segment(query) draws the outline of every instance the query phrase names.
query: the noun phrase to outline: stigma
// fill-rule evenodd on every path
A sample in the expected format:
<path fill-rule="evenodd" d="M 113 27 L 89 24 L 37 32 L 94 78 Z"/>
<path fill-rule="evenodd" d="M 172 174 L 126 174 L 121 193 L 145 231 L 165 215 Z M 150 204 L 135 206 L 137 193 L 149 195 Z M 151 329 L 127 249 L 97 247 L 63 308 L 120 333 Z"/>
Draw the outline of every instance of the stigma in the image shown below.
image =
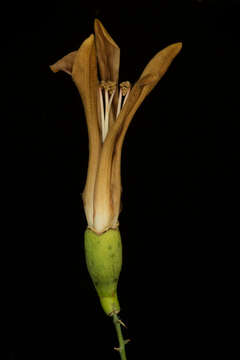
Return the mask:
<path fill-rule="evenodd" d="M 98 88 L 99 93 L 100 113 L 100 125 L 101 129 L 102 143 L 104 143 L 109 130 L 109 118 L 113 101 L 114 96 L 117 90 L 117 83 L 113 81 L 101 81 L 99 85 L 99 90 Z M 124 82 L 120 83 L 119 87 L 117 107 L 116 114 L 114 114 L 114 118 L 116 121 L 120 113 L 126 102 L 131 89 L 131 85 L 129 81 Z"/>

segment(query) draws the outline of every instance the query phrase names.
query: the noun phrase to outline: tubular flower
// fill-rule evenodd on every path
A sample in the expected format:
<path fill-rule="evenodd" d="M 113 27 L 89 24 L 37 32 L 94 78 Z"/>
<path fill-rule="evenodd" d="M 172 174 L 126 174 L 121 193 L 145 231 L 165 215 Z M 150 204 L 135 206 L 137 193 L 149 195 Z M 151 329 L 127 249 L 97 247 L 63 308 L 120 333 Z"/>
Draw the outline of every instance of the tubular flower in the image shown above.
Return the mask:
<path fill-rule="evenodd" d="M 173 60 L 180 51 L 182 46 L 180 42 L 168 46 L 156 54 L 147 65 L 137 82 L 132 87 L 128 81 L 118 84 L 120 60 L 120 50 L 100 21 L 96 19 L 94 25 L 94 34 L 90 35 L 82 44 L 79 49 L 67 55 L 50 67 L 53 72 L 64 71 L 71 75 L 79 91 L 84 107 L 88 130 L 89 142 L 89 159 L 86 183 L 83 193 L 84 208 L 89 228 L 97 234 L 101 234 L 110 229 L 117 229 L 121 197 L 121 174 L 120 176 L 122 146 L 127 129 L 135 113 L 145 98 L 163 76 Z"/>

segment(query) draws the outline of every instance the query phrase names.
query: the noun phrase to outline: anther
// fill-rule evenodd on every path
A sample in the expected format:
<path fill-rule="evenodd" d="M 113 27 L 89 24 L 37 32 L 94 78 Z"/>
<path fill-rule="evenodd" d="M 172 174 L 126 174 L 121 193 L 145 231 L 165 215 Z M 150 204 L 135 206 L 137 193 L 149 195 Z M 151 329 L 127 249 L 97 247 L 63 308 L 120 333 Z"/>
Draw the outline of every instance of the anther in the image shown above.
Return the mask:
<path fill-rule="evenodd" d="M 107 84 L 109 93 L 111 94 L 115 91 L 116 87 L 116 82 L 114 81 L 108 81 Z"/>
<path fill-rule="evenodd" d="M 102 139 L 103 143 L 107 135 L 109 127 L 109 117 L 111 106 L 116 89 L 116 82 L 112 81 L 104 81 L 104 80 L 100 82 L 99 87 L 100 100 L 101 118 Z M 103 92 L 104 90 L 104 98 L 103 95 L 102 90 Z"/>
<path fill-rule="evenodd" d="M 100 83 L 100 87 L 105 90 L 109 92 L 111 95 L 113 91 L 114 91 L 116 87 L 116 82 L 114 81 L 106 81 L 102 80 Z"/>
<path fill-rule="evenodd" d="M 122 106 L 122 109 L 125 104 L 131 89 L 131 85 L 129 81 L 125 81 L 124 83 L 123 81 L 120 85 L 121 89 L 122 87 L 123 96 L 125 96 Z"/>
<path fill-rule="evenodd" d="M 130 92 L 131 86 L 130 82 L 129 81 L 125 81 L 125 82 L 120 83 L 120 88 L 118 100 L 118 104 L 117 109 L 116 118 L 118 117 L 121 110 L 126 102 L 128 96 Z M 124 96 L 124 100 L 122 104 L 122 99 Z"/>
<path fill-rule="evenodd" d="M 101 81 L 100 82 L 100 87 L 101 89 L 105 89 L 106 85 L 107 82 L 103 80 Z"/>
<path fill-rule="evenodd" d="M 122 82 L 120 85 L 121 90 L 122 88 L 122 92 L 123 96 L 126 96 L 129 91 L 131 87 L 131 85 L 129 81 L 124 81 L 126 82 Z"/>

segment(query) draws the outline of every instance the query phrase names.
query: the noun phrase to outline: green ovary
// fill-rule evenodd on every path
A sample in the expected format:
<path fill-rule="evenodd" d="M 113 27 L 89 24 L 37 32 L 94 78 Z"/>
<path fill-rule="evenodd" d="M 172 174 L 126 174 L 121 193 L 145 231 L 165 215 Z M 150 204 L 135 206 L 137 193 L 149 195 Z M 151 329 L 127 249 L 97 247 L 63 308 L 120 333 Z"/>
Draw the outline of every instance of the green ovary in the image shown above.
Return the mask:
<path fill-rule="evenodd" d="M 113 312 L 119 312 L 120 308 L 117 296 L 117 286 L 122 264 L 122 249 L 121 238 L 119 230 L 109 230 L 102 234 L 98 235 L 88 228 L 85 232 L 85 253 L 87 266 L 88 270 L 98 294 L 104 311 L 109 315 Z"/>

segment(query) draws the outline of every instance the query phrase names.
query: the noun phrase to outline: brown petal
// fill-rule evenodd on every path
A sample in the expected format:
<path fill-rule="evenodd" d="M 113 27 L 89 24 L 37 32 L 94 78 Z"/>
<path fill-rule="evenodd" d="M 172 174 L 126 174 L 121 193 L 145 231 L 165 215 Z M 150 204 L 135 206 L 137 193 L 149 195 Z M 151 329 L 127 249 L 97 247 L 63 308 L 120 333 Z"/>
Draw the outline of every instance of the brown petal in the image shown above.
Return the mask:
<path fill-rule="evenodd" d="M 98 19 L 95 19 L 94 26 L 96 46 L 98 62 L 101 78 L 103 80 L 108 81 L 118 81 L 120 61 L 120 49 L 117 44 L 116 44 L 102 24 Z"/>
<path fill-rule="evenodd" d="M 94 201 L 94 228 L 96 232 L 101 232 L 107 229 L 107 227 L 111 226 L 113 217 L 113 206 L 111 194 L 111 186 L 112 188 L 111 179 L 112 157 L 114 142 L 110 140 L 110 144 L 105 146 L 109 141 L 105 140 L 102 150 L 99 162 L 99 166 L 96 179 Z M 120 49 L 105 29 L 100 21 L 96 19 L 94 25 L 95 31 L 97 55 L 100 74 L 102 80 L 118 82 L 120 59 Z M 116 113 L 117 105 L 117 93 L 116 91 L 113 101 L 114 114 Z M 113 114 L 110 114 L 110 127 L 113 123 Z"/>
<path fill-rule="evenodd" d="M 73 51 L 62 58 L 52 65 L 50 65 L 50 69 L 55 73 L 59 71 L 63 71 L 69 74 L 70 75 L 72 75 L 72 71 L 73 63 L 74 63 L 77 52 L 78 51 Z"/>
<path fill-rule="evenodd" d="M 97 19 L 95 19 L 94 26 L 97 55 L 100 74 L 101 79 L 107 81 L 113 81 L 118 82 L 119 75 L 120 57 L 120 49 L 118 46 L 104 27 L 102 23 Z M 113 114 L 116 114 L 117 107 L 118 91 L 116 91 L 113 101 L 113 113 L 110 114 L 110 126 L 112 125 L 114 116 Z"/>
<path fill-rule="evenodd" d="M 145 98 L 156 85 L 166 72 L 168 68 L 176 56 L 180 51 L 182 47 L 182 43 L 175 43 L 165 48 L 156 54 L 150 62 L 148 63 L 139 79 L 135 84 L 130 93 L 127 101 L 119 116 L 112 132 L 112 136 L 116 135 L 121 128 L 121 133 L 118 139 L 119 144 L 120 142 L 121 144 L 126 133 L 128 127 L 135 113 Z"/>
<path fill-rule="evenodd" d="M 94 225 L 93 227 L 95 231 L 100 233 L 117 224 L 113 224 L 115 218 L 114 213 L 114 205 L 112 195 L 112 184 L 111 180 L 112 166 L 112 162 L 114 147 L 116 139 L 113 137 L 109 137 L 109 133 L 103 144 L 100 156 L 99 162 L 99 166 L 96 178 L 95 186 L 94 203 Z"/>
<path fill-rule="evenodd" d="M 92 35 L 84 41 L 77 53 L 75 59 L 73 66 L 72 76 L 81 96 L 83 103 L 87 122 L 89 141 L 89 158 L 87 178 L 83 196 L 84 206 L 89 226 L 92 226 L 93 222 L 93 206 L 94 188 L 96 175 L 98 166 L 99 156 L 101 148 L 101 143 L 99 129 L 98 125 L 97 104 L 98 85 L 96 53 L 95 44 L 93 35 Z"/>
<path fill-rule="evenodd" d="M 119 117 L 114 126 L 109 137 L 109 143 L 111 143 L 116 139 L 114 150 L 112 165 L 112 184 L 113 192 L 112 196 L 114 205 L 114 215 L 116 219 L 120 209 L 121 187 L 121 178 L 120 174 L 121 162 L 121 154 L 124 138 L 129 125 L 135 113 L 145 98 L 163 76 L 175 57 L 180 51 L 182 47 L 182 43 L 176 43 L 165 48 L 155 55 L 155 56 L 148 64 L 137 82 L 132 89 L 125 105 L 121 112 Z M 112 137 L 112 141 L 110 142 L 110 136 Z"/>

